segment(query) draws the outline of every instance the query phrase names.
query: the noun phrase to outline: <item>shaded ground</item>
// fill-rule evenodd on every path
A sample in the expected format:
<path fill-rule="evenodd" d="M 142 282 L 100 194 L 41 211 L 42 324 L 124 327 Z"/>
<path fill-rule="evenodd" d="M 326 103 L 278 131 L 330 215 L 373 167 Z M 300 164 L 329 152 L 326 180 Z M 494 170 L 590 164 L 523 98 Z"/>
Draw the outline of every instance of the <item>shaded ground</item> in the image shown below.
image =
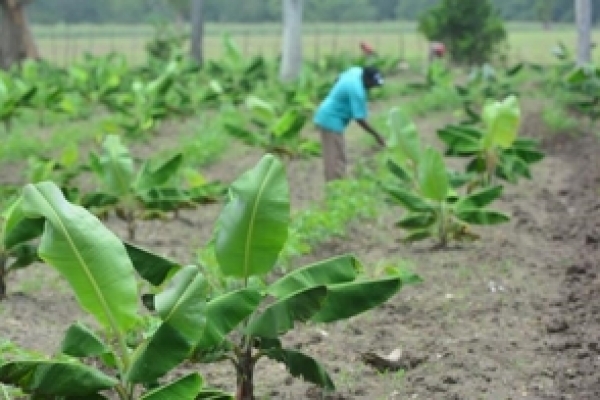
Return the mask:
<path fill-rule="evenodd" d="M 394 299 L 381 308 L 347 322 L 324 326 L 305 326 L 285 338 L 285 342 L 321 359 L 332 373 L 338 389 L 337 399 L 600 399 L 598 372 L 600 349 L 600 320 L 598 264 L 600 243 L 600 162 L 597 157 L 600 147 L 595 137 L 545 136 L 536 111 L 531 109 L 523 130 L 543 137 L 548 157 L 533 170 L 535 179 L 507 189 L 498 207 L 513 216 L 511 224 L 480 230 L 483 241 L 444 251 L 430 251 L 430 243 L 408 246 L 397 241 L 402 235 L 392 225 L 400 209 L 383 209 L 378 219 L 350 226 L 347 238 L 334 238 L 300 263 L 353 251 L 369 269 L 390 263 L 407 263 L 424 278 L 424 284 L 404 288 Z M 64 329 L 80 312 L 62 283 L 49 268 L 23 270 L 11 277 L 9 298 L 0 305 L 0 334 L 26 346 L 50 352 L 56 349 Z M 187 263 L 195 260 L 194 250 L 208 241 L 220 205 L 182 213 L 186 221 L 146 222 L 140 229 L 140 243 Z M 289 378 L 281 366 L 260 361 L 256 378 L 260 398 L 283 399 L 321 398 L 318 391 L 306 383 Z M 319 160 L 292 163 L 288 171 L 295 207 L 322 197 L 322 168 Z M 259 160 L 259 153 L 240 151 L 207 169 L 207 176 L 229 180 Z M 400 348 L 407 362 L 407 371 L 379 373 L 363 363 L 363 353 L 388 354 Z M 200 368 L 208 382 L 231 389 L 234 382 L 232 367 L 224 364 Z M 431 133 L 441 119 L 420 122 L 420 131 Z M 111 220 L 108 224 L 120 234 L 125 233 L 120 223 Z M 354 145 L 352 151 L 354 162 L 362 147 Z"/>

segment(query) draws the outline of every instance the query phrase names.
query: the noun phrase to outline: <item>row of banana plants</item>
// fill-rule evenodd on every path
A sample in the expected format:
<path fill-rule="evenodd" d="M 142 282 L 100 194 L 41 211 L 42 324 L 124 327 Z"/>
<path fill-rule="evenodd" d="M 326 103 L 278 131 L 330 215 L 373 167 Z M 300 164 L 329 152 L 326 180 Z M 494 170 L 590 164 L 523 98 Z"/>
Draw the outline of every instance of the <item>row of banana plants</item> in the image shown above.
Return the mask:
<path fill-rule="evenodd" d="M 107 135 L 100 152 L 91 152 L 88 164 L 77 163 L 77 148 L 66 149 L 60 160 L 37 160 L 31 168 L 27 181 L 34 183 L 51 180 L 56 183 L 68 200 L 87 209 L 95 215 L 104 218 L 114 215 L 126 222 L 128 240 L 135 240 L 138 220 L 164 218 L 173 215 L 177 219 L 179 210 L 186 208 L 193 208 L 222 199 L 225 192 L 223 184 L 217 181 L 209 181 L 197 170 L 185 167 L 182 153 L 178 153 L 163 157 L 155 157 L 139 162 L 134 159 L 128 149 L 116 135 Z M 0 299 L 6 292 L 6 277 L 11 271 L 29 266 L 37 260 L 29 243 L 10 243 L 0 247 Z M 0 236 L 10 230 L 10 222 L 6 216 L 14 206 L 9 202 L 4 207 L 4 222 L 0 230 Z M 83 190 L 76 184 L 78 179 L 87 183 L 93 182 L 93 189 Z"/>
<path fill-rule="evenodd" d="M 42 61 L 28 61 L 11 71 L 0 73 L 0 120 L 9 131 L 14 120 L 27 110 L 35 112 L 40 124 L 45 124 L 49 114 L 61 114 L 71 119 L 88 118 L 101 106 L 113 114 L 112 125 L 122 133 L 137 134 L 154 130 L 159 122 L 168 117 L 192 115 L 202 108 L 244 104 L 247 96 L 258 91 L 271 102 L 287 101 L 300 97 L 297 102 L 306 104 L 306 98 L 313 102 L 320 100 L 330 84 L 344 67 L 366 61 L 358 57 L 338 56 L 307 63 L 302 79 L 292 83 L 281 83 L 277 77 L 277 63 L 260 56 L 250 58 L 244 57 L 236 45 L 228 36 L 223 39 L 223 56 L 218 60 L 208 60 L 202 68 L 187 56 L 183 49 L 184 43 L 176 42 L 168 52 L 157 52 L 154 47 L 148 45 L 148 60 L 142 66 L 129 67 L 125 55 L 112 53 L 105 56 L 94 56 L 87 54 L 83 59 L 64 69 Z M 388 70 L 394 70 L 396 59 L 382 57 L 372 62 Z M 286 94 L 283 98 L 278 93 Z"/>
<path fill-rule="evenodd" d="M 480 237 L 472 230 L 471 225 L 493 225 L 508 222 L 510 216 L 487 207 L 502 196 L 503 182 L 517 183 L 520 178 L 531 178 L 531 165 L 542 160 L 544 156 L 535 140 L 518 136 L 521 113 L 517 98 L 511 95 L 502 101 L 489 101 L 482 109 L 482 124 L 463 124 L 449 125 L 437 131 L 439 139 L 447 146 L 444 153 L 421 143 L 415 124 L 398 109 L 391 110 L 388 121 L 392 132 L 392 150 L 389 156 L 388 167 L 392 177 L 383 184 L 392 202 L 401 206 L 406 212 L 395 225 L 406 231 L 405 241 L 413 242 L 430 238 L 435 238 L 439 246 L 444 247 L 453 241 L 475 240 Z M 464 158 L 465 171 L 452 171 L 446 165 L 444 156 Z"/>
<path fill-rule="evenodd" d="M 34 398 L 57 399 L 105 399 L 115 395 L 122 400 L 145 399 L 224 399 L 251 400 L 255 398 L 254 368 L 260 359 L 267 358 L 284 365 L 291 374 L 329 391 L 335 390 L 333 379 L 319 361 L 307 354 L 284 346 L 282 336 L 304 324 L 323 324 L 347 319 L 377 307 L 395 295 L 404 284 L 418 282 L 418 277 L 387 269 L 383 276 L 369 277 L 353 255 L 346 254 L 298 268 L 282 277 L 274 278 L 271 273 L 287 240 L 290 222 L 290 199 L 284 164 L 272 155 L 265 155 L 254 168 L 241 175 L 229 188 L 229 199 L 215 224 L 214 245 L 219 274 L 237 283 L 228 289 L 213 286 L 205 275 L 203 266 L 183 265 L 119 239 L 86 209 L 69 201 L 59 187 L 48 181 L 26 185 L 8 213 L 3 243 L 9 250 L 40 236 L 34 254 L 59 272 L 69 284 L 80 307 L 96 321 L 95 327 L 76 321 L 68 328 L 57 355 L 45 356 L 5 344 L 0 355 L 0 389 L 16 388 Z M 176 379 L 165 379 L 183 363 L 211 363 L 231 361 L 235 389 L 233 393 L 210 387 L 197 372 Z M 141 290 L 138 279 L 142 279 L 150 285 L 146 294 Z"/>

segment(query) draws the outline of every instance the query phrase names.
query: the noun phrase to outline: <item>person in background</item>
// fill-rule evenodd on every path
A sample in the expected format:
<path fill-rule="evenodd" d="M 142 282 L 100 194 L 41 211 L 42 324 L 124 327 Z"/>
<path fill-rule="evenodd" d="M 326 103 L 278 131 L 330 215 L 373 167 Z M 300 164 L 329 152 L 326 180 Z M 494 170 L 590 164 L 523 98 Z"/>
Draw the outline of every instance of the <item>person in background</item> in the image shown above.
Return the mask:
<path fill-rule="evenodd" d="M 366 132 L 370 133 L 381 146 L 385 147 L 385 139 L 367 122 L 368 108 L 368 103 L 367 93 L 371 88 L 383 85 L 383 79 L 380 72 L 374 67 L 352 67 L 339 75 L 338 79 L 326 97 L 319 106 L 314 117 L 314 122 L 320 132 L 324 165 L 325 181 L 331 181 L 337 179 L 341 179 L 345 176 L 347 159 L 346 154 L 344 132 L 351 120 L 355 120 Z"/>
<path fill-rule="evenodd" d="M 446 52 L 446 48 L 444 44 L 440 42 L 432 42 L 430 43 L 429 54 L 429 62 L 431 62 L 436 59 L 440 59 L 445 57 Z"/>

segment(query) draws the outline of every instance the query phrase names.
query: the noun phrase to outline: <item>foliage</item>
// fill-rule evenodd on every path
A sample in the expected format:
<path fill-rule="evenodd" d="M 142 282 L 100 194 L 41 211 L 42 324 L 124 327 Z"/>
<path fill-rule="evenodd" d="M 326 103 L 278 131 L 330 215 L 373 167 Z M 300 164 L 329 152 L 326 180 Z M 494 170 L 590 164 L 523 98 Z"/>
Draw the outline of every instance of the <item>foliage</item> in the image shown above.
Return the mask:
<path fill-rule="evenodd" d="M 118 136 L 108 135 L 105 139 L 103 145 L 103 153 L 99 155 L 92 154 L 90 158 L 90 166 L 100 183 L 100 191 L 87 194 L 81 198 L 81 203 L 84 207 L 89 208 L 98 213 L 106 212 L 112 210 L 128 224 L 129 239 L 135 238 L 136 220 L 142 217 L 153 217 L 160 216 L 163 212 L 173 211 L 183 207 L 192 207 L 200 203 L 211 201 L 220 193 L 221 189 L 219 185 L 207 183 L 201 180 L 194 186 L 188 189 L 183 188 L 174 182 L 183 161 L 182 154 L 175 154 L 165 159 L 152 159 L 146 160 L 136 173 L 133 159 L 128 150 L 121 142 Z"/>
<path fill-rule="evenodd" d="M 302 137 L 301 132 L 309 117 L 309 113 L 300 107 L 288 103 L 281 106 L 267 102 L 251 94 L 245 101 L 247 113 L 233 112 L 224 120 L 224 126 L 228 133 L 249 145 L 259 147 L 268 152 L 293 158 L 300 156 L 320 155 L 320 144 L 315 140 Z"/>
<path fill-rule="evenodd" d="M 30 5 L 33 22 L 44 24 L 69 23 L 147 23 L 158 19 L 162 20 L 175 18 L 175 14 L 181 15 L 180 7 L 170 12 L 170 4 L 173 0 L 142 2 L 131 0 L 108 0 L 102 3 L 92 2 L 74 2 L 70 0 L 55 0 L 51 3 L 35 1 Z M 355 7 L 348 9 L 346 0 L 329 0 L 325 2 L 314 0 L 307 0 L 305 21 L 368 21 L 397 20 L 414 21 L 423 12 L 435 4 L 438 0 L 364 0 L 357 2 Z M 281 17 L 281 0 L 245 0 L 241 3 L 237 0 L 204 0 L 205 21 L 216 22 L 258 22 L 279 21 Z M 491 0 L 505 19 L 520 21 L 539 21 L 538 6 L 546 2 L 555 3 L 549 12 L 550 20 L 568 23 L 572 23 L 574 17 L 572 0 L 536 0 L 533 7 L 532 1 L 518 0 Z M 597 22 L 600 18 L 600 10 L 593 7 L 593 21 Z"/>
<path fill-rule="evenodd" d="M 29 266 L 38 260 L 37 253 L 37 247 L 34 240 L 42 234 L 42 220 L 23 219 L 19 212 L 20 202 L 15 199 L 7 204 L 0 214 L 0 299 L 4 298 L 7 290 L 6 281 L 6 277 L 11 271 Z"/>
<path fill-rule="evenodd" d="M 587 65 L 578 67 L 569 73 L 565 78 L 565 88 L 572 96 L 569 102 L 569 106 L 578 113 L 588 116 L 592 121 L 596 121 L 600 116 L 600 68 L 592 65 Z"/>
<path fill-rule="evenodd" d="M 314 247 L 334 237 L 345 235 L 348 225 L 353 222 L 376 215 L 380 204 L 378 193 L 378 188 L 371 175 L 362 177 L 358 179 L 333 181 L 327 184 L 325 198 L 323 202 L 294 213 L 290 226 L 289 238 L 280 256 L 280 262 L 287 267 L 293 258 L 311 253 Z"/>
<path fill-rule="evenodd" d="M 421 144 L 415 125 L 403 114 L 397 108 L 390 112 L 389 124 L 392 131 L 393 139 L 390 144 L 392 151 L 388 166 L 394 177 L 393 181 L 384 183 L 384 187 L 393 202 L 402 206 L 407 212 L 395 225 L 407 231 L 405 241 L 412 242 L 432 237 L 436 238 L 440 246 L 445 247 L 452 241 L 472 240 L 478 237 L 469 228 L 469 224 L 480 225 L 491 225 L 507 222 L 510 217 L 486 207 L 501 195 L 502 186 L 488 187 L 464 196 L 460 195 L 457 190 L 463 182 L 463 177 L 449 172 L 444 163 L 442 155 L 434 149 Z"/>
<path fill-rule="evenodd" d="M 442 0 L 439 4 L 430 9 L 419 18 L 419 31 L 431 41 L 440 41 L 446 44 L 453 61 L 457 63 L 470 65 L 483 63 L 489 60 L 500 51 L 500 46 L 506 39 L 506 34 L 502 21 L 493 7 L 489 0 L 484 0 L 473 2 L 467 2 L 460 0 Z"/>
<path fill-rule="evenodd" d="M 519 96 L 519 91 L 517 88 L 517 79 L 525 64 L 520 63 L 506 70 L 501 72 L 486 63 L 481 66 L 473 67 L 465 85 L 461 86 L 457 84 L 456 89 L 462 99 L 464 110 L 468 118 L 465 123 L 475 124 L 481 121 L 481 116 L 474 109 L 481 107 L 486 100 L 500 100 L 512 95 Z"/>
<path fill-rule="evenodd" d="M 92 104 L 106 104 L 112 95 L 120 90 L 125 83 L 124 78 L 128 76 L 128 67 L 126 59 L 124 55 L 120 55 L 113 53 L 103 56 L 93 56 L 89 54 L 85 55 L 84 59 L 76 63 L 68 68 L 67 85 L 76 93 L 84 98 L 88 102 Z"/>
<path fill-rule="evenodd" d="M 100 326 L 100 334 L 78 321 L 67 329 L 58 356 L 48 357 L 20 352 L 0 355 L 0 383 L 12 385 L 36 398 L 106 398 L 100 393 L 110 390 L 122 400 L 145 399 L 170 399 L 174 392 L 185 398 L 194 398 L 200 394 L 215 393 L 204 389 L 201 377 L 196 374 L 189 374 L 175 381 L 159 384 L 158 380 L 183 361 L 202 335 L 207 320 L 201 314 L 205 310 L 206 283 L 196 266 L 181 267 L 170 261 L 139 248 L 123 243 L 86 210 L 67 201 L 57 186 L 50 182 L 26 185 L 17 207 L 13 208 L 8 220 L 43 220 L 44 226 L 38 252 L 39 257 L 56 269 L 69 283 L 79 304 Z M 167 276 L 172 275 L 170 286 L 155 296 L 157 315 L 149 326 L 140 315 L 138 287 L 135 274 L 136 270 L 145 279 L 155 285 L 162 284 Z M 102 365 L 102 369 L 83 363 L 89 358 Z"/>
<path fill-rule="evenodd" d="M 46 114 L 49 112 L 62 112 L 60 105 L 62 101 L 64 89 L 62 78 L 59 71 L 46 62 L 37 60 L 25 60 L 20 67 L 20 72 L 22 79 L 35 87 L 35 91 L 28 105 L 36 110 L 38 114 L 38 122 L 40 126 L 44 126 L 46 121 Z"/>
<path fill-rule="evenodd" d="M 543 160 L 544 154 L 539 150 L 537 141 L 527 138 L 518 138 L 521 113 L 517 98 L 509 95 L 505 100 L 488 102 L 483 108 L 482 119 L 484 126 L 484 130 L 468 125 L 451 125 L 438 130 L 438 136 L 447 146 L 446 155 L 466 157 L 471 158 L 466 168 L 468 174 L 472 175 L 474 179 L 470 184 L 471 188 L 478 186 L 486 187 L 495 184 L 494 179 L 499 178 L 515 184 L 520 177 L 531 178 L 530 165 Z"/>
<path fill-rule="evenodd" d="M 329 390 L 335 389 L 333 382 L 323 367 L 313 358 L 299 351 L 283 347 L 280 337 L 302 322 L 323 323 L 346 319 L 375 307 L 388 299 L 400 289 L 403 281 L 400 275 L 394 274 L 378 279 L 361 279 L 359 262 L 352 256 L 344 255 L 299 268 L 268 285 L 265 279 L 275 266 L 287 239 L 290 220 L 289 190 L 283 164 L 271 155 L 265 155 L 255 167 L 238 178 L 230 187 L 230 199 L 217 220 L 214 243 L 220 275 L 239 280 L 239 289 L 217 294 L 207 302 L 207 319 L 214 322 L 207 326 L 203 337 L 196 348 L 195 359 L 201 362 L 211 362 L 221 359 L 232 359 L 235 368 L 238 386 L 236 398 L 240 400 L 254 399 L 254 366 L 259 359 L 265 357 L 284 364 L 290 373 Z"/>
<path fill-rule="evenodd" d="M 14 118 L 18 116 L 24 107 L 29 106 L 29 102 L 35 94 L 36 88 L 30 85 L 21 79 L 11 77 L 9 73 L 0 70 L 0 120 L 4 125 L 5 130 L 9 132 L 11 128 Z"/>

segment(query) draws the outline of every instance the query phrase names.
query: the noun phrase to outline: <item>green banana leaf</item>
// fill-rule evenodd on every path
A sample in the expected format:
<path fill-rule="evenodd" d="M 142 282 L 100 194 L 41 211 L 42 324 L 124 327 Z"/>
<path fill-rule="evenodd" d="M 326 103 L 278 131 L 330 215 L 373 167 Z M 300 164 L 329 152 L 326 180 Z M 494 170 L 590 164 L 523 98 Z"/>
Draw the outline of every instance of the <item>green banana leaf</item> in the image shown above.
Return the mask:
<path fill-rule="evenodd" d="M 412 179 L 410 175 L 405 169 L 405 168 L 400 165 L 394 161 L 392 160 L 388 160 L 387 162 L 387 166 L 388 170 L 394 174 L 403 184 L 408 185 L 412 182 Z"/>
<path fill-rule="evenodd" d="M 206 312 L 206 319 L 211 322 L 205 325 L 203 334 L 197 346 L 198 349 L 208 349 L 220 344 L 230 332 L 257 309 L 264 297 L 256 290 L 248 288 L 244 288 L 233 292 L 227 293 L 211 300 L 207 303 Z"/>
<path fill-rule="evenodd" d="M 283 363 L 292 376 L 301 378 L 308 382 L 312 383 L 329 390 L 335 390 L 335 386 L 331 378 L 323 366 L 311 357 L 301 352 L 294 350 L 280 348 L 263 349 L 265 356 L 276 361 Z"/>
<path fill-rule="evenodd" d="M 474 134 L 472 128 L 464 127 L 449 126 L 437 131 L 438 137 L 447 145 L 446 155 L 452 156 L 471 155 L 480 151 L 481 149 L 481 133 Z"/>
<path fill-rule="evenodd" d="M 145 162 L 142 167 L 134 184 L 136 191 L 142 191 L 152 189 L 163 185 L 176 175 L 183 162 L 183 155 L 179 153 L 162 162 L 157 165 L 150 160 Z"/>
<path fill-rule="evenodd" d="M 295 270 L 276 281 L 267 288 L 267 293 L 278 298 L 282 298 L 301 290 L 322 285 L 327 285 L 354 281 L 357 276 L 361 266 L 358 260 L 353 255 L 342 255 L 315 263 Z"/>
<path fill-rule="evenodd" d="M 297 292 L 277 301 L 270 305 L 258 315 L 252 318 L 250 323 L 246 330 L 247 335 L 274 339 L 284 334 L 294 328 L 294 321 L 304 322 L 308 320 L 322 307 L 324 300 L 327 295 L 327 288 L 324 286 L 316 286 Z"/>
<path fill-rule="evenodd" d="M 428 213 L 411 213 L 405 216 L 394 225 L 397 227 L 410 230 L 419 229 L 423 229 L 431 227 L 436 221 L 436 214 L 430 212 Z"/>
<path fill-rule="evenodd" d="M 127 253 L 134 267 L 140 276 L 155 286 L 160 286 L 173 271 L 182 267 L 179 264 L 151 252 L 131 243 L 124 242 Z"/>
<path fill-rule="evenodd" d="M 415 125 L 405 112 L 398 108 L 393 108 L 388 115 L 388 123 L 391 133 L 389 147 L 398 148 L 404 155 L 415 163 L 419 162 L 421 150 L 421 142 Z"/>
<path fill-rule="evenodd" d="M 38 255 L 38 248 L 35 244 L 22 243 L 11 248 L 8 254 L 12 260 L 5 268 L 8 271 L 27 267 L 35 262 L 41 261 Z"/>
<path fill-rule="evenodd" d="M 424 199 L 402 188 L 396 187 L 385 187 L 386 192 L 387 192 L 391 195 L 393 200 L 405 207 L 407 210 L 415 212 L 434 212 L 434 207 Z"/>
<path fill-rule="evenodd" d="M 133 354 L 131 366 L 126 375 L 128 381 L 141 383 L 152 382 L 161 377 L 188 357 L 201 338 L 206 322 L 205 314 L 207 285 L 204 277 L 196 266 L 186 266 L 176 273 L 172 279 L 172 285 L 154 298 L 155 307 L 163 321 L 155 333 L 138 347 Z"/>
<path fill-rule="evenodd" d="M 96 356 L 109 352 L 110 350 L 98 336 L 90 329 L 81 323 L 75 323 L 69 327 L 61 343 L 60 352 L 67 355 L 78 358 Z"/>
<path fill-rule="evenodd" d="M 202 377 L 195 373 L 185 376 L 175 381 L 161 387 L 153 390 L 143 395 L 139 400 L 193 400 L 200 393 L 203 383 Z"/>
<path fill-rule="evenodd" d="M 287 239 L 290 213 L 289 189 L 283 164 L 273 155 L 267 154 L 261 159 L 256 167 L 245 173 L 232 184 L 230 190 L 230 201 L 224 208 L 218 220 L 215 241 L 215 253 L 222 273 L 227 276 L 233 276 L 246 279 L 251 276 L 268 273 L 273 267 Z"/>
<path fill-rule="evenodd" d="M 473 209 L 482 208 L 490 204 L 501 196 L 503 190 L 503 186 L 496 186 L 482 189 L 472 193 L 460 199 L 455 205 L 457 210 L 466 209 Z"/>
<path fill-rule="evenodd" d="M 439 202 L 444 201 L 448 195 L 450 187 L 449 182 L 448 173 L 446 169 L 442 155 L 433 148 L 429 147 L 421 152 L 421 157 L 418 164 L 419 184 L 420 192 L 427 198 Z"/>
<path fill-rule="evenodd" d="M 509 148 L 517 137 L 520 122 L 521 114 L 517 98 L 516 96 L 512 95 L 500 102 L 492 102 L 485 105 L 482 114 L 482 118 L 486 126 L 487 130 L 484 136 L 483 141 L 484 148 L 489 149 L 497 146 L 503 148 Z"/>
<path fill-rule="evenodd" d="M 92 169 L 99 177 L 102 181 L 105 188 L 109 193 L 120 197 L 129 193 L 131 189 L 131 185 L 134 181 L 134 167 L 133 160 L 127 148 L 122 144 L 119 136 L 115 135 L 107 135 L 103 143 L 103 148 L 104 152 L 99 156 L 92 154 L 90 158 L 90 165 Z"/>
<path fill-rule="evenodd" d="M 121 241 L 94 216 L 84 209 L 67 202 L 59 188 L 51 182 L 42 182 L 37 184 L 26 185 L 23 191 L 23 211 L 28 217 L 37 218 L 44 217 L 46 221 L 39 249 L 39 257 L 58 270 L 71 286 L 80 305 L 104 326 L 118 332 L 124 333 L 135 325 L 138 320 L 138 296 L 137 285 L 133 266 Z"/>
<path fill-rule="evenodd" d="M 19 198 L 9 207 L 4 228 L 3 246 L 8 250 L 18 245 L 38 237 L 42 234 L 43 230 L 44 222 L 42 218 L 27 218 L 22 211 L 22 198 Z"/>
<path fill-rule="evenodd" d="M 349 318 L 364 312 L 378 306 L 386 301 L 398 292 L 402 286 L 402 280 L 400 276 L 385 277 L 387 278 L 346 283 L 331 285 L 327 287 L 327 296 L 322 307 L 311 319 L 311 321 L 318 322 L 332 322 Z"/>
<path fill-rule="evenodd" d="M 467 223 L 475 225 L 493 225 L 507 222 L 511 219 L 507 215 L 497 211 L 481 209 L 458 209 L 455 214 L 458 219 Z"/>
<path fill-rule="evenodd" d="M 19 388 L 25 392 L 39 396 L 92 396 L 99 391 L 114 387 L 119 381 L 93 368 L 74 361 L 32 360 L 12 361 L 0 365 L 0 383 L 8 384 Z"/>

